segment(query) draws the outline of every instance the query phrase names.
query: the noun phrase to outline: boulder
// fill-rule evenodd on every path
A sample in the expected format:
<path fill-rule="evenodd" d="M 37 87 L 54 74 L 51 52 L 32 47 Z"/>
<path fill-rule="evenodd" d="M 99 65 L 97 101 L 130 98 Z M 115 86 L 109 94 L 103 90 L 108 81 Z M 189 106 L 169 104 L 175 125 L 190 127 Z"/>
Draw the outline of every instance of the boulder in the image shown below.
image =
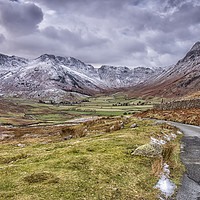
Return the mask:
<path fill-rule="evenodd" d="M 138 125 L 134 123 L 134 124 L 131 125 L 130 128 L 134 128 L 138 127 Z"/>
<path fill-rule="evenodd" d="M 135 155 L 139 155 L 149 157 L 160 157 L 162 153 L 162 149 L 160 145 L 158 144 L 147 144 L 143 145 L 137 148 L 132 154 Z"/>
<path fill-rule="evenodd" d="M 25 147 L 27 145 L 20 143 L 18 143 L 17 146 L 20 147 Z"/>

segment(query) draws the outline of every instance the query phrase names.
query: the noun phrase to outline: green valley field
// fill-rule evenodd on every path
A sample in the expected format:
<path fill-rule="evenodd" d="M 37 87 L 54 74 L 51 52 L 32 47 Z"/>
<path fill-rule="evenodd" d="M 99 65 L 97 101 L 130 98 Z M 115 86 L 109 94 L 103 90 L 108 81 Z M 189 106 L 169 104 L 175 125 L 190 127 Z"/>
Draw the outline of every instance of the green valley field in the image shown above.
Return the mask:
<path fill-rule="evenodd" d="M 154 103 L 158 103 L 162 100 L 156 97 L 145 100 L 141 98 L 128 98 L 125 94 L 121 93 L 117 93 L 109 96 L 104 96 L 90 97 L 83 100 L 79 103 L 67 105 L 59 104 L 51 104 L 39 103 L 35 101 L 19 99 L 0 99 L 0 123 L 4 125 L 29 125 L 33 124 L 40 125 L 47 125 L 64 123 L 68 120 L 84 116 L 113 116 L 128 115 L 133 114 L 137 112 L 146 110 L 152 108 Z"/>

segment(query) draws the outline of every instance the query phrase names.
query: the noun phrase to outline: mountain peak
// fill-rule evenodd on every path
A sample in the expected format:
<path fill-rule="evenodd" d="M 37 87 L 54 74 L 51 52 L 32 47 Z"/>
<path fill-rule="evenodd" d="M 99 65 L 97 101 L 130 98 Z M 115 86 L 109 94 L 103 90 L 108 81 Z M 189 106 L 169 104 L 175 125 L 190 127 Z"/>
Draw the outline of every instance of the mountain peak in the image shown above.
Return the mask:
<path fill-rule="evenodd" d="M 41 61 L 45 61 L 51 59 L 55 59 L 55 56 L 53 55 L 48 54 L 44 54 L 39 57 L 39 58 Z"/>
<path fill-rule="evenodd" d="M 190 51 L 200 51 L 200 42 L 198 42 L 200 41 L 196 42 L 193 46 Z"/>
<path fill-rule="evenodd" d="M 199 41 L 195 43 L 190 50 L 183 59 L 179 60 L 177 64 L 183 63 L 186 62 L 190 61 L 189 62 L 193 61 L 197 59 L 199 59 L 200 53 L 200 43 Z"/>

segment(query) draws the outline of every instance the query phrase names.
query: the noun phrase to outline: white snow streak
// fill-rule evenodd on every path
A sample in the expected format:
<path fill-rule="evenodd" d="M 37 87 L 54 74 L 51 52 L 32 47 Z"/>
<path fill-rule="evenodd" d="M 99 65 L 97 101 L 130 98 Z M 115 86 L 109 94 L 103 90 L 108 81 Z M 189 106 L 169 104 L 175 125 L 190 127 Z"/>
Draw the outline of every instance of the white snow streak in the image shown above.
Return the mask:
<path fill-rule="evenodd" d="M 160 175 L 161 177 L 158 182 L 154 188 L 156 188 L 160 190 L 163 195 L 167 198 L 173 195 L 174 194 L 174 190 L 175 190 L 177 186 L 173 183 L 172 182 L 169 178 L 170 171 L 169 168 L 169 164 L 168 166 L 165 162 L 164 164 L 163 171 Z M 162 197 L 159 198 L 162 199 Z"/>
<path fill-rule="evenodd" d="M 162 140 L 163 139 L 159 140 L 155 138 L 151 137 L 151 143 L 153 144 L 157 144 L 161 145 L 166 144 L 166 141 Z"/>

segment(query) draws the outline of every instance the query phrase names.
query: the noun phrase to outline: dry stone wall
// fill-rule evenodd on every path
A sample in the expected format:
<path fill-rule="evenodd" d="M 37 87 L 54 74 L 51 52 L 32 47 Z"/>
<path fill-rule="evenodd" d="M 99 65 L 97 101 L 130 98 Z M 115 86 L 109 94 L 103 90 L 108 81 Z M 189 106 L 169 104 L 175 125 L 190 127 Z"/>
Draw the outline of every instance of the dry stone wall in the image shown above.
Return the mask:
<path fill-rule="evenodd" d="M 183 109 L 187 109 L 200 108 L 200 99 L 193 99 L 191 100 L 187 100 L 175 101 L 164 103 L 159 104 L 155 104 L 153 108 L 156 110 L 168 110 Z"/>

